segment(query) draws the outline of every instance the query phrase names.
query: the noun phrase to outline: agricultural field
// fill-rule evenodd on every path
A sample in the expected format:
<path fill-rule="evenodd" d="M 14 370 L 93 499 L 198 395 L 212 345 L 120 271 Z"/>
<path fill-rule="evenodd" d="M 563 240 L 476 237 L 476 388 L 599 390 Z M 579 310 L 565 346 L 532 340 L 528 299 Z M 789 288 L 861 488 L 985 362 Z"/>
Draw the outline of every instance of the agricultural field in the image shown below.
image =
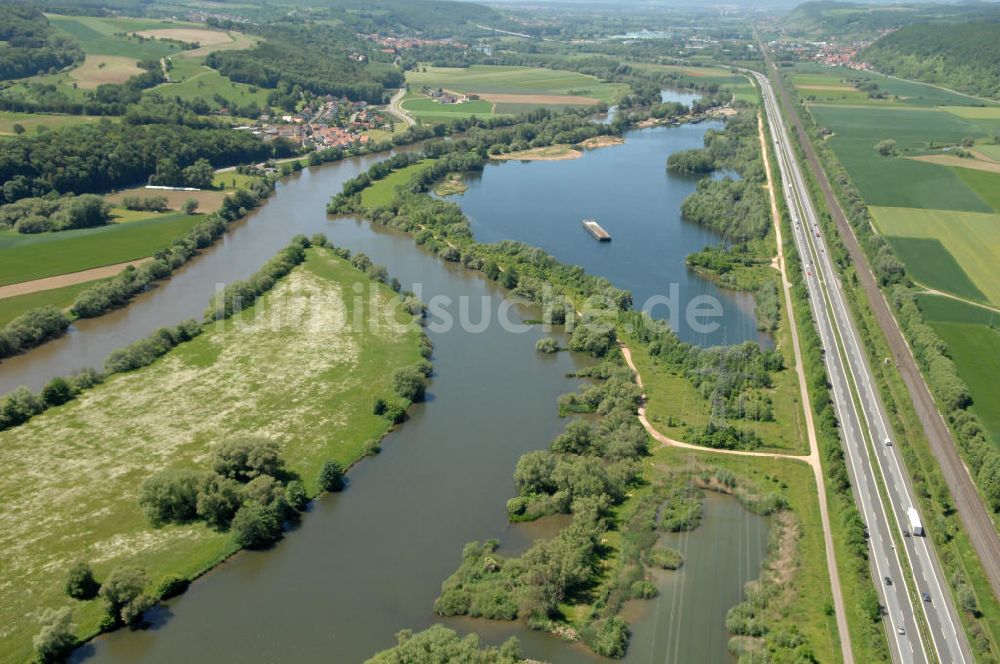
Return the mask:
<path fill-rule="evenodd" d="M 208 29 L 199 24 L 149 19 L 48 15 L 49 20 L 58 30 L 79 41 L 86 54 L 85 62 L 71 70 L 29 78 L 12 87 L 12 91 L 31 97 L 25 82 L 54 85 L 71 98 L 82 99 L 86 90 L 91 90 L 103 83 L 121 83 L 144 71 L 137 67 L 138 61 L 168 58 L 172 65 L 168 77 L 170 81 L 146 92 L 192 100 L 201 97 L 217 108 L 213 96 L 220 94 L 231 102 L 243 105 L 253 102 L 264 105 L 267 95 L 252 86 L 233 82 L 216 71 L 202 65 L 205 56 L 214 51 L 251 48 L 259 42 L 259 38 L 232 32 Z M 168 39 L 200 44 L 196 49 L 185 49 L 177 43 Z"/>
<path fill-rule="evenodd" d="M 403 103 L 403 107 L 420 119 L 435 120 L 490 114 L 513 114 L 540 107 L 559 108 L 594 105 L 602 102 L 613 105 L 626 91 L 625 85 L 604 82 L 594 77 L 574 72 L 530 67 L 475 65 L 467 68 L 421 67 L 416 71 L 407 72 L 407 81 L 413 97 Z M 455 110 L 441 110 L 452 106 L 438 103 L 418 93 L 424 86 L 433 89 L 439 88 L 462 94 L 476 94 L 481 100 L 455 105 Z M 478 107 L 470 109 L 469 104 L 480 103 Z M 452 112 L 465 114 L 461 116 L 447 115 Z"/>
<path fill-rule="evenodd" d="M 24 128 L 26 133 L 36 133 L 39 127 L 44 127 L 50 129 L 71 125 L 97 122 L 103 119 L 97 116 L 21 113 L 0 111 L 0 136 L 10 136 L 17 135 L 13 126 L 18 125 Z"/>
<path fill-rule="evenodd" d="M 205 190 L 191 191 L 150 189 L 143 187 L 138 187 L 120 191 L 105 197 L 111 204 L 120 205 L 125 197 L 131 196 L 143 198 L 154 197 L 162 197 L 167 199 L 167 207 L 173 210 L 179 210 L 185 201 L 192 199 L 198 201 L 198 211 L 203 213 L 214 212 L 219 209 L 227 195 L 225 191 Z M 113 211 L 118 222 L 149 218 L 151 213 L 142 211 L 131 211 L 121 208 L 117 208 Z M 248 175 L 247 179 L 251 179 Z"/>
<path fill-rule="evenodd" d="M 203 215 L 187 215 L 180 213 L 154 213 L 143 220 L 112 224 L 100 227 L 29 235 L 20 234 L 11 231 L 0 234 L 0 286 L 120 263 L 150 256 L 158 250 L 169 246 L 173 240 L 184 235 L 201 219 Z"/>
<path fill-rule="evenodd" d="M 171 61 L 175 64 L 169 73 L 170 81 L 146 90 L 145 94 L 156 94 L 169 98 L 179 97 L 186 102 L 201 98 L 209 102 L 212 106 L 217 107 L 214 97 L 218 95 L 239 106 L 245 106 L 252 103 L 262 106 L 266 105 L 269 91 L 248 84 L 235 82 L 224 76 L 216 70 L 192 61 L 187 61 L 174 57 Z M 192 65 L 182 67 L 179 63 L 188 63 Z"/>
<path fill-rule="evenodd" d="M 973 212 L 991 212 L 992 208 L 960 179 L 950 166 L 905 158 L 927 154 L 929 150 L 959 144 L 965 139 L 983 139 L 987 130 L 971 121 L 937 109 L 854 107 L 813 104 L 808 107 L 818 124 L 834 133 L 829 139 L 830 145 L 869 205 L 954 210 Z M 881 140 L 896 141 L 895 156 L 880 156 L 874 148 Z"/>
<path fill-rule="evenodd" d="M 51 306 L 61 309 L 67 309 L 72 305 L 79 293 L 93 286 L 101 280 L 91 280 L 62 287 L 49 289 L 27 294 L 10 297 L 0 297 L 0 328 L 15 318 L 31 310 L 44 306 Z"/>
<path fill-rule="evenodd" d="M 462 103 L 445 104 L 424 95 L 409 92 L 400 104 L 401 108 L 422 121 L 446 121 L 474 116 L 481 117 L 489 117 L 495 115 L 494 103 L 483 100 L 466 101 Z"/>
<path fill-rule="evenodd" d="M 920 295 L 918 301 L 925 319 L 948 345 L 950 355 L 967 385 L 973 398 L 973 410 L 979 417 L 995 444 L 1000 445 L 1000 395 L 995 386 L 996 377 L 1000 371 L 1000 331 L 996 328 L 1000 321 L 1000 312 L 933 295 Z"/>
<path fill-rule="evenodd" d="M 860 75 L 813 68 L 807 71 L 797 70 L 791 78 L 818 124 L 833 132 L 828 143 L 867 203 L 878 231 L 886 236 L 911 278 L 925 287 L 949 295 L 923 294 L 917 299 L 927 322 L 941 337 L 974 398 L 974 409 L 995 442 L 1000 445 L 1000 401 L 992 384 L 1000 367 L 1000 333 L 994 328 L 1000 297 L 1000 143 L 1000 104 L 923 84 L 864 73 L 893 98 L 885 100 L 870 99 L 859 91 L 822 91 L 818 87 L 846 86 L 846 78 Z M 893 156 L 879 156 L 874 145 L 886 139 L 897 141 Z M 970 156 L 959 157 L 958 148 L 963 146 Z M 829 95 L 845 95 L 831 101 Z"/>
<path fill-rule="evenodd" d="M 0 433 L 0 456 L 5 472 L 0 480 L 0 498 L 5 506 L 0 534 L 4 556 L 0 561 L 0 659 L 4 664 L 28 661 L 40 614 L 45 608 L 71 606 L 81 635 L 95 633 L 103 611 L 98 601 L 77 602 L 64 595 L 65 572 L 77 559 L 91 562 L 99 579 L 123 563 L 146 568 L 153 588 L 169 577 L 195 577 L 236 550 L 230 533 L 216 531 L 202 523 L 152 527 L 136 501 L 142 480 L 165 468 L 205 469 L 213 446 L 235 436 L 263 436 L 277 442 L 291 472 L 300 475 L 310 495 L 317 493 L 317 475 L 323 462 L 332 458 L 346 467 L 363 455 L 365 441 L 380 438 L 390 426 L 387 419 L 371 414 L 374 398 L 392 394 L 392 370 L 416 362 L 419 330 L 389 287 L 377 285 L 372 297 L 349 297 L 354 283 L 368 279 L 327 249 L 310 249 L 307 260 L 253 306 L 221 326 L 215 324 L 146 368 L 114 376 L 67 404 L 48 411 L 25 424 Z M 356 319 L 372 321 L 358 328 L 348 323 Z"/>
<path fill-rule="evenodd" d="M 1000 305 L 1000 281 L 997 277 L 997 267 L 1000 263 L 1000 215 L 926 209 L 870 207 L 878 229 L 889 238 L 914 278 L 928 287 L 972 299 Z"/>

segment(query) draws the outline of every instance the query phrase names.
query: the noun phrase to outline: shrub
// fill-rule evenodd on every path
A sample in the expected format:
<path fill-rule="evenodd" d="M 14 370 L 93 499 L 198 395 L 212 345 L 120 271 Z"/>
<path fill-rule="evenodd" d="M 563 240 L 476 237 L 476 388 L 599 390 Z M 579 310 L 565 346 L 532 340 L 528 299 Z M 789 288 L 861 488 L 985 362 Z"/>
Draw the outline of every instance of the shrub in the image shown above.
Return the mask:
<path fill-rule="evenodd" d="M 327 460 L 322 467 L 319 476 L 319 484 L 322 489 L 329 492 L 336 492 L 342 490 L 344 486 L 343 477 L 344 479 L 344 473 L 340 464 L 334 460 Z"/>
<path fill-rule="evenodd" d="M 76 637 L 74 636 L 75 626 L 72 622 L 72 612 L 68 607 L 59 609 L 46 609 L 41 618 L 41 629 L 33 639 L 33 645 L 39 662 L 46 663 L 60 661 L 69 653 L 76 644 Z"/>
<path fill-rule="evenodd" d="M 560 350 L 558 343 L 553 337 L 545 337 L 537 341 L 535 347 L 536 351 L 549 354 L 554 353 Z"/>
<path fill-rule="evenodd" d="M 170 576 L 158 585 L 156 592 L 156 596 L 163 600 L 166 600 L 178 596 L 186 591 L 190 584 L 189 580 L 185 578 L 174 576 Z"/>
<path fill-rule="evenodd" d="M 415 366 L 397 369 L 393 374 L 393 387 L 395 392 L 401 397 L 413 402 L 419 401 L 424 398 L 427 385 L 427 378 L 421 370 Z"/>
<path fill-rule="evenodd" d="M 66 594 L 74 599 L 83 600 L 89 600 L 96 597 L 101 585 L 95 580 L 90 566 L 86 563 L 81 561 L 76 563 L 70 570 L 68 576 L 65 589 Z"/>
<path fill-rule="evenodd" d="M 624 656 L 629 636 L 629 632 L 626 622 L 618 615 L 595 621 L 584 632 L 584 638 L 588 646 L 597 653 L 606 657 L 619 658 Z"/>
<path fill-rule="evenodd" d="M 261 475 L 279 476 L 284 470 L 284 463 L 279 454 L 277 444 L 271 440 L 256 438 L 241 438 L 223 442 L 216 449 L 213 456 L 213 469 L 217 474 L 245 483 Z"/>
<path fill-rule="evenodd" d="M 650 564 L 664 569 L 677 570 L 683 563 L 683 555 L 675 549 L 657 546 L 650 550 L 648 556 Z"/>
<path fill-rule="evenodd" d="M 285 486 L 285 499 L 290 507 L 299 512 L 303 511 L 308 504 L 309 499 L 304 486 L 302 482 L 298 480 L 293 480 Z"/>
<path fill-rule="evenodd" d="M 99 594 L 104 603 L 108 615 L 115 621 L 124 619 L 123 612 L 130 604 L 140 596 L 143 590 L 148 584 L 148 579 L 144 570 L 138 567 L 128 566 L 115 569 L 108 576 L 102 585 Z"/>
<path fill-rule="evenodd" d="M 140 487 L 139 503 L 150 522 L 155 525 L 184 522 L 194 519 L 197 515 L 197 508 L 199 491 L 204 481 L 204 473 L 185 469 L 168 469 L 159 472 L 145 480 Z"/>
<path fill-rule="evenodd" d="M 46 407 L 54 407 L 66 403 L 75 396 L 75 392 L 72 386 L 65 378 L 59 377 L 55 377 L 44 387 L 40 395 L 42 401 Z"/>
<path fill-rule="evenodd" d="M 232 479 L 215 474 L 210 474 L 203 482 L 197 495 L 196 510 L 198 516 L 217 529 L 227 528 L 244 500 L 239 483 Z"/>
<path fill-rule="evenodd" d="M 231 524 L 235 542 L 240 546 L 246 548 L 263 548 L 277 541 L 281 536 L 281 523 L 275 510 L 271 507 L 251 502 L 242 506 L 237 512 Z"/>

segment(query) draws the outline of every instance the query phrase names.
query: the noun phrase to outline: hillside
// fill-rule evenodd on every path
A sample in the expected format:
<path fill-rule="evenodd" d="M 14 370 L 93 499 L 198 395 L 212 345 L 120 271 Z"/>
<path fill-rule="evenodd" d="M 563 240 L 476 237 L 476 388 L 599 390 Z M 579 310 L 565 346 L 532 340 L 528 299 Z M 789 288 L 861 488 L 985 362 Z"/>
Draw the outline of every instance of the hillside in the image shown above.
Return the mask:
<path fill-rule="evenodd" d="M 862 52 L 862 57 L 881 72 L 941 85 L 979 96 L 1000 98 L 1000 22 L 977 23 L 918 25 L 905 27 L 878 40 Z"/>
<path fill-rule="evenodd" d="M 961 2 L 952 4 L 936 3 L 856 3 L 831 0 L 802 3 L 788 14 L 784 22 L 786 29 L 793 34 L 816 36 L 849 36 L 855 38 L 875 38 L 881 31 L 895 29 L 910 25 L 939 22 L 978 21 L 1000 20 L 1000 7 L 993 3 Z"/>

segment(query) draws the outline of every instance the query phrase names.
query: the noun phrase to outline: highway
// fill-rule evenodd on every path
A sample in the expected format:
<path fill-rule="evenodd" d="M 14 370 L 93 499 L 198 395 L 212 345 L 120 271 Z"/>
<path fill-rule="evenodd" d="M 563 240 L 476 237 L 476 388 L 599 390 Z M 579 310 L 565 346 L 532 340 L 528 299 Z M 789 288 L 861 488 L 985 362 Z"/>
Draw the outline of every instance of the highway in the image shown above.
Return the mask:
<path fill-rule="evenodd" d="M 908 474 L 899 458 L 898 445 L 907 443 L 895 438 L 845 299 L 843 288 L 824 241 L 823 233 L 769 80 L 762 74 L 752 72 L 761 88 L 783 186 L 783 193 L 791 215 L 793 236 L 803 264 L 810 302 L 825 353 L 825 360 L 856 502 L 868 529 L 871 572 L 883 605 L 887 636 L 894 660 L 901 663 L 932 661 L 960 664 L 973 662 L 968 643 L 934 549 L 924 536 L 909 536 L 908 508 L 919 509 Z M 922 614 L 929 632 L 922 632 L 917 621 Z"/>

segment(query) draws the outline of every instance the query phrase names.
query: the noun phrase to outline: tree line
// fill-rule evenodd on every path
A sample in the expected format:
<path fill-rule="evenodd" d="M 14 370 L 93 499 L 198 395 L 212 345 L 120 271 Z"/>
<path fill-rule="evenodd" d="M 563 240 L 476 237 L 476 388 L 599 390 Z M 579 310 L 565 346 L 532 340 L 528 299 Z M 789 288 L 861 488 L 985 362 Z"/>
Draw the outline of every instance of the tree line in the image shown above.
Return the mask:
<path fill-rule="evenodd" d="M 0 178 L 4 183 L 0 196 L 0 205 L 31 196 L 43 196 L 51 192 L 58 194 L 96 192 L 146 182 L 157 170 L 163 160 L 168 159 L 179 168 L 188 167 L 203 159 L 215 167 L 258 161 L 289 154 L 287 144 L 269 145 L 249 133 L 217 128 L 199 130 L 179 125 L 140 126 L 103 122 L 93 125 L 72 126 L 32 136 L 23 135 L 0 142 Z"/>

